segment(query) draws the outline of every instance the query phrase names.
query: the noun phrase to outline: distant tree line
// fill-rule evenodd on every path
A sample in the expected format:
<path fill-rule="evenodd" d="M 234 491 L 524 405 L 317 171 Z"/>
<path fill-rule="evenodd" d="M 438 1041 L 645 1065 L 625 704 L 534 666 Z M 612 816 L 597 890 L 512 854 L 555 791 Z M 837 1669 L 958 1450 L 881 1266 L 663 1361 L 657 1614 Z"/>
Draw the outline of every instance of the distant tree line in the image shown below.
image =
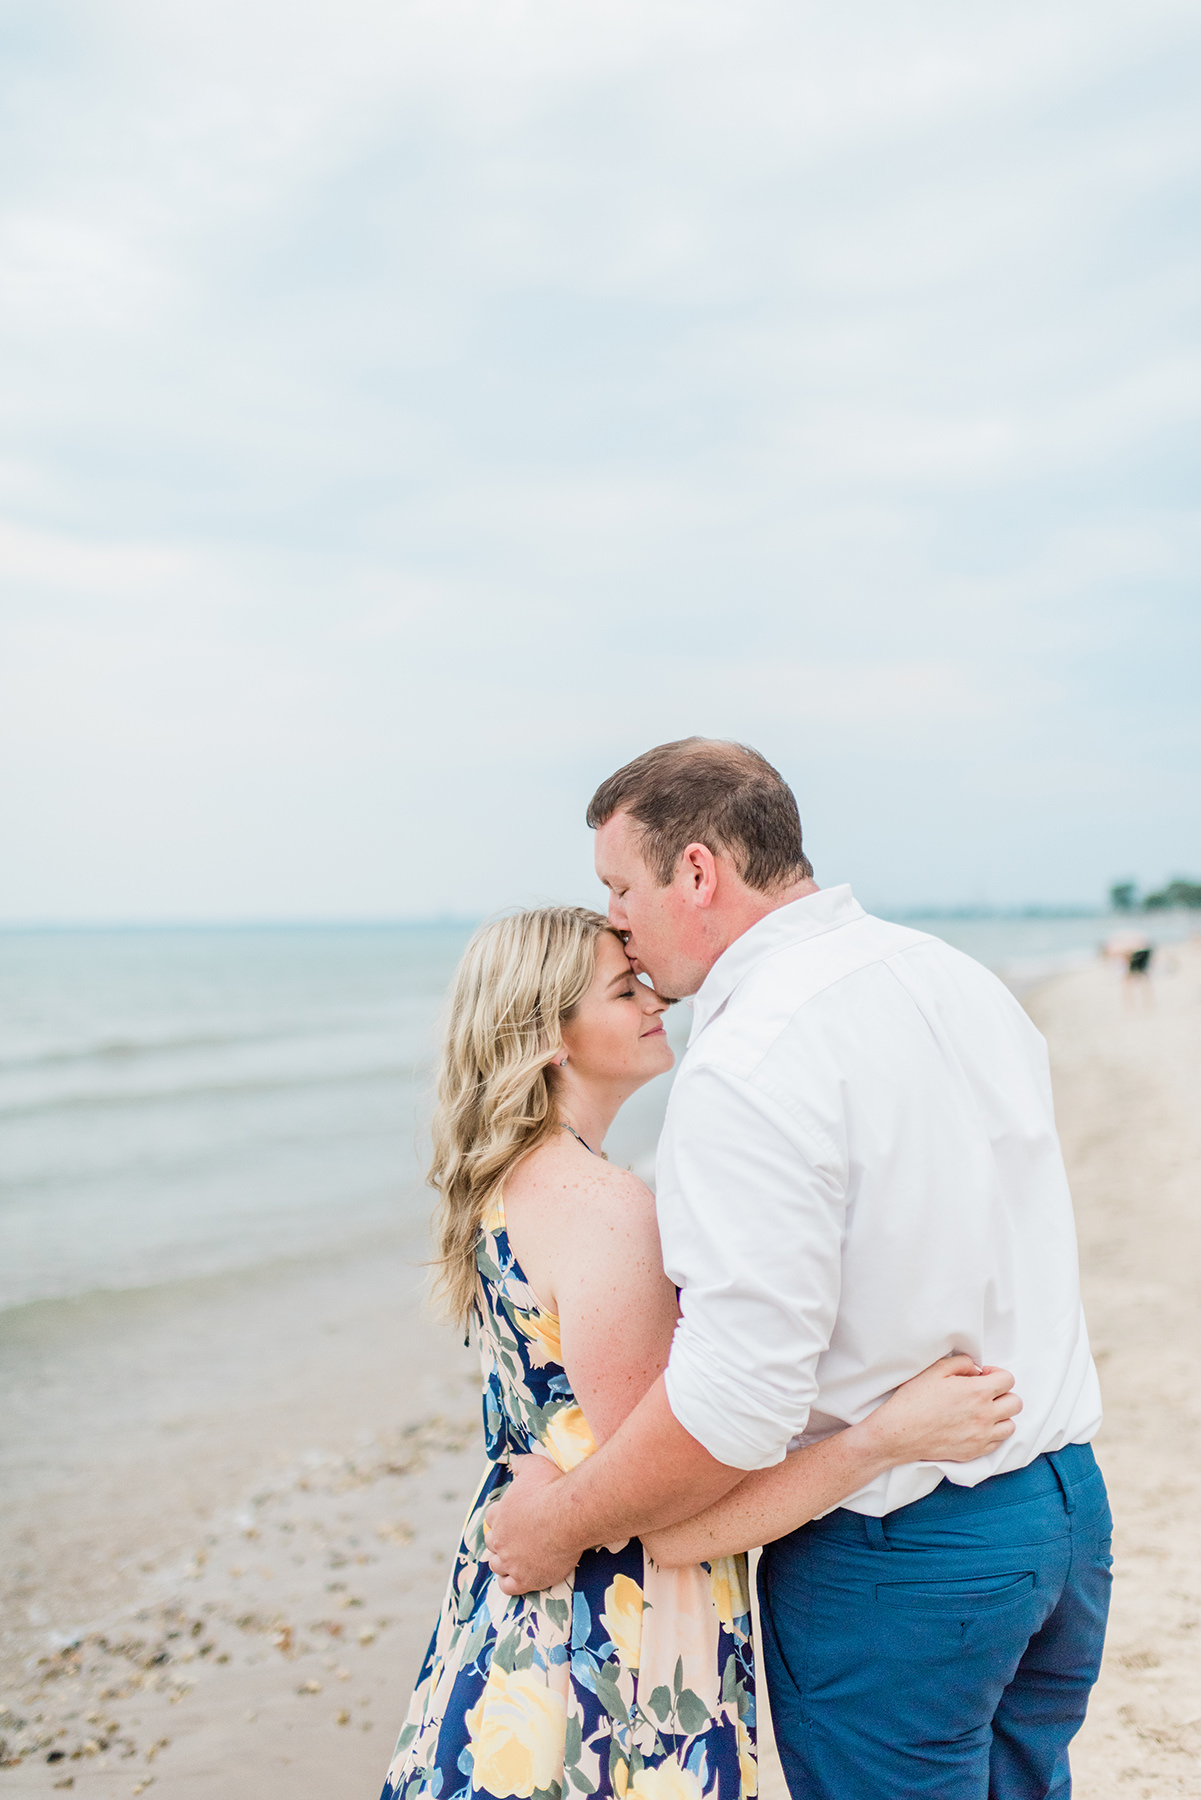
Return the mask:
<path fill-rule="evenodd" d="M 1161 890 L 1139 897 L 1137 886 L 1134 882 L 1122 882 L 1112 885 L 1109 895 L 1111 909 L 1122 912 L 1184 908 L 1201 909 L 1201 883 L 1178 878 L 1167 883 Z"/>

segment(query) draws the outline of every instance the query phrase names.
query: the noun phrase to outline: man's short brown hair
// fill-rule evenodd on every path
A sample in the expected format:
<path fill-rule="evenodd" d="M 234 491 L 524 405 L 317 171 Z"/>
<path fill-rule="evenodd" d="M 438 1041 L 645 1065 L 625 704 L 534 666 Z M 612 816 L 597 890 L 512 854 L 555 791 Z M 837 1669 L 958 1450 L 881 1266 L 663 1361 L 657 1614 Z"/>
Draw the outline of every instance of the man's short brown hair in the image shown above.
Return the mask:
<path fill-rule="evenodd" d="M 684 849 L 691 843 L 704 843 L 711 851 L 728 855 L 748 887 L 767 892 L 811 876 L 813 870 L 803 851 L 801 825 L 794 794 L 775 768 L 753 748 L 732 742 L 693 737 L 654 747 L 623 767 L 599 786 L 585 815 L 592 830 L 624 811 L 641 828 L 643 857 L 661 885 L 670 884 Z"/>

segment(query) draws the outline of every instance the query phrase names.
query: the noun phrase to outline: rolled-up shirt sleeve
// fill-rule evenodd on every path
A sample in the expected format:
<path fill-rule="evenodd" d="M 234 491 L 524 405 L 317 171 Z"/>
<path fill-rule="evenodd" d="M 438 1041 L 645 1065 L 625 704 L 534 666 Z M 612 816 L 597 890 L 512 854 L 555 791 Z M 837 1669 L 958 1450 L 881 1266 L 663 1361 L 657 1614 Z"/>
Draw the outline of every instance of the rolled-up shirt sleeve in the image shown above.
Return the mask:
<path fill-rule="evenodd" d="M 834 1133 L 761 1083 L 704 1063 L 682 1069 L 671 1099 L 657 1170 L 659 1221 L 665 1269 L 680 1290 L 681 1313 L 664 1378 L 673 1415 L 718 1461 L 749 1471 L 782 1461 L 790 1440 L 804 1429 L 817 1392 L 816 1365 L 828 1345 L 838 1309 L 847 1182 L 845 1156 Z"/>

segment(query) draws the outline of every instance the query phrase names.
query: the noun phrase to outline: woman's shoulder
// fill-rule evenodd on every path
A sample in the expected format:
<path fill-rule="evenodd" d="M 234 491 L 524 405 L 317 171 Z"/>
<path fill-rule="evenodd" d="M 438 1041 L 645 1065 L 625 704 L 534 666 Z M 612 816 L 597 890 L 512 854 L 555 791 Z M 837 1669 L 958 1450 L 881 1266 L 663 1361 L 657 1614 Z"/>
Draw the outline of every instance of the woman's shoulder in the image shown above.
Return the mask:
<path fill-rule="evenodd" d="M 575 1139 L 565 1135 L 540 1146 L 512 1173 L 516 1175 L 527 1169 L 534 1184 L 560 1190 L 567 1188 L 588 1188 L 594 1192 L 602 1190 L 633 1204 L 654 1204 L 654 1194 L 631 1168 L 622 1168 L 604 1156 L 598 1156 Z"/>
<path fill-rule="evenodd" d="M 506 1205 L 515 1211 L 552 1214 L 565 1221 L 569 1216 L 585 1220 L 595 1218 L 600 1202 L 608 1214 L 618 1213 L 633 1218 L 654 1215 L 655 1199 L 647 1185 L 631 1171 L 615 1165 L 573 1143 L 553 1141 L 535 1151 L 514 1170 L 505 1185 Z"/>
<path fill-rule="evenodd" d="M 508 1242 L 541 1306 L 558 1313 L 563 1295 L 577 1290 L 583 1273 L 611 1269 L 614 1257 L 660 1265 L 653 1194 L 637 1176 L 581 1149 L 552 1143 L 540 1147 L 513 1170 L 505 1185 L 504 1204 Z"/>
<path fill-rule="evenodd" d="M 603 1162 L 598 1175 L 606 1193 L 610 1194 L 615 1202 L 635 1209 L 655 1211 L 655 1197 L 648 1184 L 631 1170 Z"/>

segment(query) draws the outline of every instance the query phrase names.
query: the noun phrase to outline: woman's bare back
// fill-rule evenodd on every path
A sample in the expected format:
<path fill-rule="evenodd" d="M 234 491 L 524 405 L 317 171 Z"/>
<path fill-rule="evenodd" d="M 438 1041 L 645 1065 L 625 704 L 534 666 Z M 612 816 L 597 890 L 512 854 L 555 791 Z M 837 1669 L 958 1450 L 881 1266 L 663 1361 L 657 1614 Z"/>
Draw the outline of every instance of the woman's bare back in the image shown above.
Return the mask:
<path fill-rule="evenodd" d="M 541 1305 L 559 1318 L 564 1365 L 598 1443 L 612 1434 L 665 1367 L 677 1316 L 675 1289 L 663 1272 L 653 1196 L 641 1180 L 596 1156 L 565 1132 L 521 1161 L 504 1184 L 505 1215 L 511 1247 Z"/>

